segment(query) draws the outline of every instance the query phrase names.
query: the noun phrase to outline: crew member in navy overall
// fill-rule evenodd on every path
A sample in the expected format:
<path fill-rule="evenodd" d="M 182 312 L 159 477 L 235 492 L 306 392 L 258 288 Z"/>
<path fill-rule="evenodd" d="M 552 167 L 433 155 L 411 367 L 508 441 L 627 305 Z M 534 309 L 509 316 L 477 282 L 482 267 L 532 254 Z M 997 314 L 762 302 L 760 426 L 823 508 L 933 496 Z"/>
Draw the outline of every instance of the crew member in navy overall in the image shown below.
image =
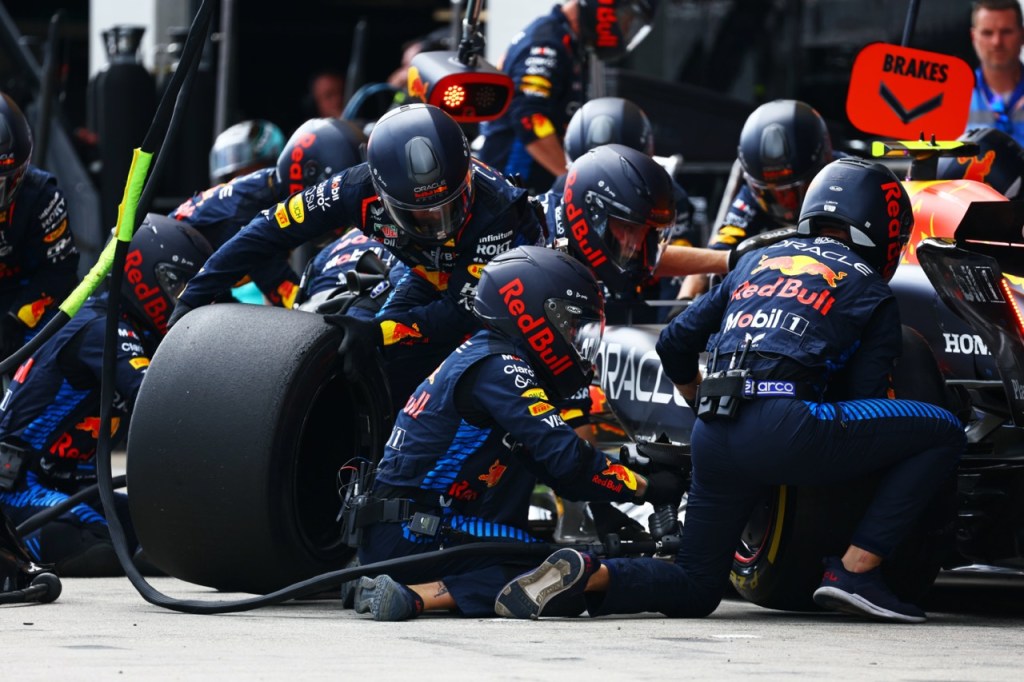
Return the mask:
<path fill-rule="evenodd" d="M 6 465 L 0 468 L 0 507 L 15 525 L 66 500 L 69 496 L 96 481 L 94 457 L 100 430 L 100 390 L 108 296 L 104 293 L 90 297 L 77 314 L 20 366 L 0 405 L 0 453 Z M 111 428 L 113 438 L 124 436 L 134 404 L 151 356 L 165 333 L 175 297 L 213 249 L 197 231 L 168 217 L 150 214 L 132 238 L 126 259 L 116 361 L 116 393 Z M 55 564 L 58 574 L 88 576 L 121 574 L 103 514 L 84 502 L 23 538 L 35 562 Z M 119 494 L 119 502 L 127 513 L 126 498 Z"/>
<path fill-rule="evenodd" d="M 6 358 L 25 343 L 56 311 L 57 307 L 78 283 L 79 254 L 71 231 L 65 197 L 58 186 L 57 178 L 32 164 L 33 137 L 25 117 L 15 102 L 7 94 L 0 93 L 0 357 Z"/>
<path fill-rule="evenodd" d="M 562 139 L 569 121 L 586 97 L 586 63 L 588 50 L 601 60 L 612 60 L 623 56 L 640 43 L 649 31 L 656 5 L 655 0 L 569 0 L 536 20 L 515 36 L 499 66 L 513 80 L 515 89 L 509 108 L 501 118 L 481 124 L 482 145 L 478 157 L 510 178 L 516 176 L 534 195 L 548 190 L 555 178 L 565 173 L 567 165 Z"/>
<path fill-rule="evenodd" d="M 170 216 L 197 229 L 216 249 L 223 245 L 262 211 L 277 204 L 290 195 L 321 182 L 332 175 L 361 162 L 365 136 L 351 124 L 337 119 L 311 119 L 298 128 L 289 139 L 276 159 L 276 164 L 235 178 L 198 193 L 178 207 Z M 291 308 L 295 303 L 298 292 L 299 277 L 288 264 L 286 251 L 254 265 L 239 275 L 232 285 L 251 277 L 267 301 L 274 305 Z M 224 172 L 225 165 L 222 160 L 217 170 Z M 229 295 L 226 288 L 220 295 Z M 233 157 L 245 157 L 242 153 Z"/>
<path fill-rule="evenodd" d="M 537 569 L 507 584 L 495 602 L 498 615 L 524 618 L 541 616 L 550 599 L 584 593 L 590 615 L 654 611 L 675 617 L 703 617 L 716 610 L 725 590 L 738 539 L 755 506 L 773 486 L 833 484 L 877 473 L 882 480 L 843 557 L 827 557 L 823 580 L 813 599 L 821 606 L 886 621 L 913 623 L 925 620 L 924 611 L 897 598 L 883 582 L 879 566 L 911 528 L 940 483 L 950 475 L 966 445 L 963 427 L 954 414 L 932 404 L 890 398 L 890 373 L 901 351 L 901 328 L 897 304 L 887 284 L 898 263 L 913 220 L 910 202 L 898 179 L 884 165 L 847 158 L 831 163 L 810 183 L 795 236 L 744 256 L 723 282 L 666 326 L 657 346 L 663 369 L 698 413 L 691 444 L 693 471 L 681 546 L 674 563 L 642 558 L 601 560 L 569 549 L 558 550 Z M 707 376 L 702 383 L 697 357 L 705 348 L 711 353 Z"/>
<path fill-rule="evenodd" d="M 357 375 L 376 348 L 383 347 L 393 398 L 399 408 L 411 392 L 452 350 L 480 327 L 470 309 L 481 269 L 492 257 L 520 245 L 543 243 L 544 231 L 525 191 L 507 182 L 498 172 L 471 158 L 468 143 L 458 123 L 438 108 L 423 104 L 410 104 L 394 109 L 381 118 L 370 134 L 366 162 L 350 168 L 267 209 L 217 251 L 179 297 L 172 323 L 192 308 L 209 303 L 254 265 L 318 236 L 353 225 L 380 242 L 409 268 L 372 322 L 341 315 L 328 318 L 346 330 L 342 344 L 343 371 Z"/>
<path fill-rule="evenodd" d="M 564 423 L 551 401 L 569 396 L 590 381 L 603 323 L 603 296 L 591 271 L 566 253 L 542 247 L 522 247 L 494 258 L 483 270 L 473 308 L 484 327 L 449 356 L 415 391 L 398 417 L 376 474 L 372 506 L 364 507 L 356 522 L 364 531 L 358 554 L 362 565 L 480 540 L 534 542 L 526 527 L 531 493 L 538 480 L 568 499 L 664 502 L 682 497 L 682 476 L 668 471 L 645 478 L 595 450 Z M 447 559 L 429 569 L 408 569 L 361 580 L 355 593 L 355 610 L 371 613 L 376 620 L 407 620 L 428 609 L 447 609 L 475 617 L 491 615 L 497 589 L 524 568 L 522 559 L 495 555 Z M 582 600 L 570 600 L 562 607 L 574 615 L 582 611 Z M 594 325 L 595 333 L 583 334 L 586 325 Z"/>
<path fill-rule="evenodd" d="M 825 121 L 814 108 L 798 100 L 774 100 L 758 107 L 747 119 L 741 131 L 738 147 L 738 158 L 744 180 L 723 221 L 709 241 L 709 248 L 730 249 L 747 237 L 795 225 L 806 190 L 813 177 L 836 156 Z M 696 275 L 687 278 L 680 290 L 680 298 L 692 299 L 704 292 L 708 285 L 707 277 Z"/>

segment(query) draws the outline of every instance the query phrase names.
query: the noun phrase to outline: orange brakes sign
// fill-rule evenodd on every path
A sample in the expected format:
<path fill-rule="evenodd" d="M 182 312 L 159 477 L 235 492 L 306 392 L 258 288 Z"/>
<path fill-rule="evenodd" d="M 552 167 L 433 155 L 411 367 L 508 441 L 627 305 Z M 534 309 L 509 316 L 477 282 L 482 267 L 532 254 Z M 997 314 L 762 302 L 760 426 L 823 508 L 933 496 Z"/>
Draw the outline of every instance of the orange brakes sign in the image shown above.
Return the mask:
<path fill-rule="evenodd" d="M 848 118 L 855 127 L 864 132 L 897 139 L 915 139 L 934 136 L 938 139 L 954 139 L 963 134 L 967 126 L 971 96 L 974 85 L 974 73 L 966 62 L 958 58 L 933 52 L 883 43 L 873 43 L 862 49 L 854 62 L 846 105 Z"/>

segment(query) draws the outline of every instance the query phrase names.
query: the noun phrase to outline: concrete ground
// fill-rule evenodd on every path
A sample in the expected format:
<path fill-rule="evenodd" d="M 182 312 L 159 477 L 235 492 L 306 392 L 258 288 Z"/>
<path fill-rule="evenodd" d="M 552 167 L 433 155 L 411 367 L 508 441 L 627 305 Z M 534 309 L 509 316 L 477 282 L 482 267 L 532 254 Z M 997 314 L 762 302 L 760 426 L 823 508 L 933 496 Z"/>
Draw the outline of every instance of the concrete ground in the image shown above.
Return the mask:
<path fill-rule="evenodd" d="M 126 579 L 64 579 L 64 594 L 53 604 L 0 607 L 0 680 L 144 680 L 415 679 L 569 680 L 597 676 L 601 679 L 756 679 L 1019 680 L 1024 661 L 1024 580 L 977 580 L 948 575 L 942 578 L 929 603 L 931 621 L 922 625 L 871 624 L 840 615 L 775 613 L 740 601 L 727 600 L 712 617 L 700 620 L 669 620 L 654 615 L 603 619 L 552 619 L 535 622 L 427 616 L 406 623 L 377 623 L 327 600 L 291 603 L 240 614 L 201 616 L 176 613 L 145 603 Z M 158 589 L 183 598 L 223 599 L 231 597 L 168 578 L 152 579 Z"/>

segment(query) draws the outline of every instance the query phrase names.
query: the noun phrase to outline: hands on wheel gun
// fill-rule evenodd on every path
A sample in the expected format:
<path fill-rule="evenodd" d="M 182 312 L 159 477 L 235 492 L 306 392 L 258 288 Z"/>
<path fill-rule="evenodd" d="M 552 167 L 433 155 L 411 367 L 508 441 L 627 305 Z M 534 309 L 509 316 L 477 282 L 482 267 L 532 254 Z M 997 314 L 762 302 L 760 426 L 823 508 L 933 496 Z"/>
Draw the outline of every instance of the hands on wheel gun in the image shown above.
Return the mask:
<path fill-rule="evenodd" d="M 678 510 L 689 485 L 690 473 L 688 454 L 686 447 L 672 444 L 642 442 L 622 446 L 620 450 L 620 460 L 632 469 L 641 473 L 647 480 L 646 490 L 641 501 L 651 503 L 656 511 L 647 519 L 651 537 L 660 543 L 659 551 L 663 553 L 673 553 L 677 550 L 680 533 Z"/>

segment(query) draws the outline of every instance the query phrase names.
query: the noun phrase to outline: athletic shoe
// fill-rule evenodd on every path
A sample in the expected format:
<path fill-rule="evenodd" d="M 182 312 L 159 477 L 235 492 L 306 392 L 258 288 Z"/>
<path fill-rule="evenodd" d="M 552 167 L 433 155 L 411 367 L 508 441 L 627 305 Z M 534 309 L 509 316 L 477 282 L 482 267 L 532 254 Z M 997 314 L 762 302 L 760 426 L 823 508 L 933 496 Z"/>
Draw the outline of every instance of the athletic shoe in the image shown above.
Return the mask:
<path fill-rule="evenodd" d="M 422 600 L 409 589 L 386 575 L 374 577 L 362 577 L 356 589 L 354 599 L 354 610 L 358 613 L 371 613 L 376 621 L 400 621 L 412 619 L 419 615 L 423 608 Z"/>
<path fill-rule="evenodd" d="M 538 618 L 550 602 L 557 597 L 560 603 L 579 603 L 578 598 L 582 596 L 589 578 L 600 565 L 600 561 L 570 548 L 562 548 L 553 553 L 537 568 L 516 578 L 505 586 L 496 598 L 495 611 L 497 615 L 509 618 Z"/>
<path fill-rule="evenodd" d="M 881 621 L 907 623 L 920 623 L 926 620 L 926 613 L 914 605 L 902 601 L 885 585 L 879 567 L 863 573 L 853 573 L 846 570 L 839 557 L 830 557 L 825 560 L 825 570 L 821 585 L 813 594 L 813 601 L 823 608 Z"/>

